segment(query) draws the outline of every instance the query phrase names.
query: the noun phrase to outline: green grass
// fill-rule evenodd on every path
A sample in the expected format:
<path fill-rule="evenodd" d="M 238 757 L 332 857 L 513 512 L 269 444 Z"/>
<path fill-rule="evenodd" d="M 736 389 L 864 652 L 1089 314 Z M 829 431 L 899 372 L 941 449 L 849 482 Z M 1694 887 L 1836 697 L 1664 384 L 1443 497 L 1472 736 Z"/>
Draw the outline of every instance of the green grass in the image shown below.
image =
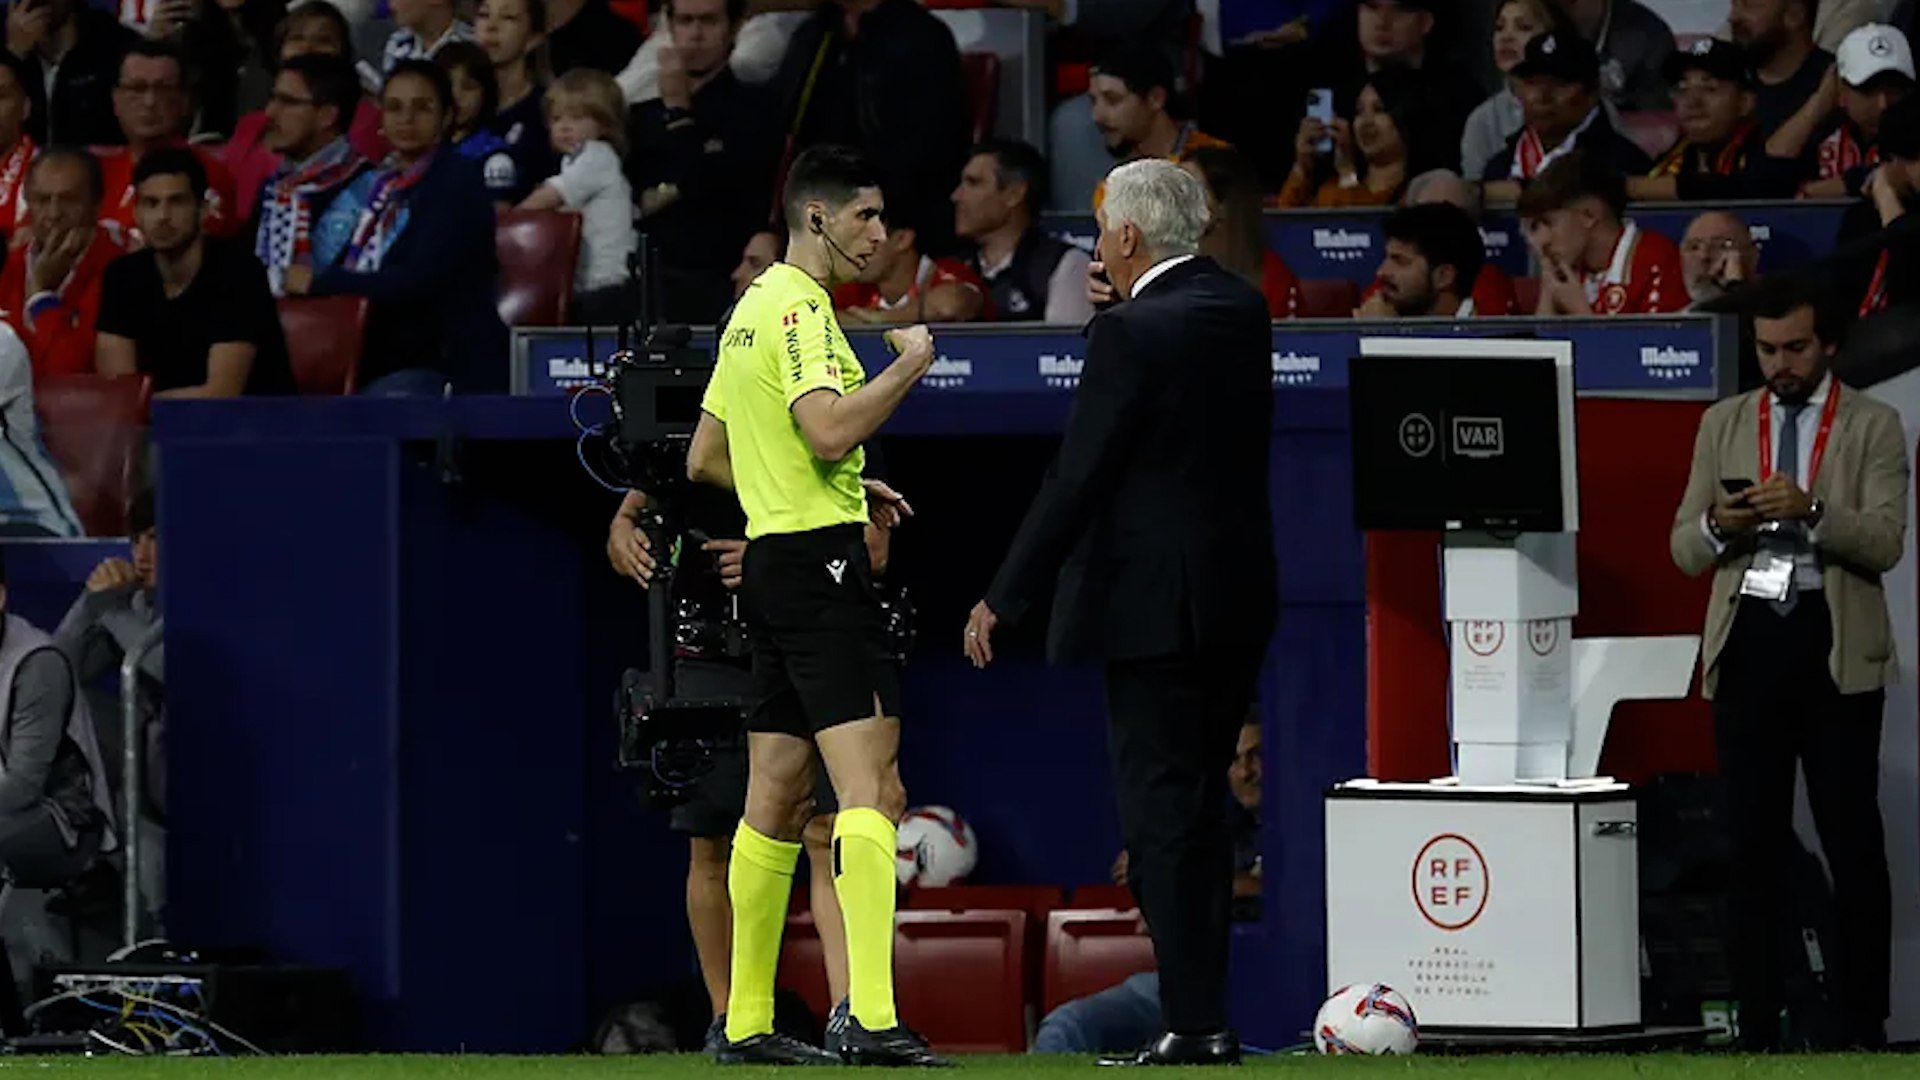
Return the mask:
<path fill-rule="evenodd" d="M 394 1056 L 202 1059 L 84 1058 L 72 1057 L 0 1059 L 0 1079 L 70 1075 L 94 1080 L 168 1080 L 204 1076 L 253 1080 L 320 1080 L 346 1076 L 398 1080 L 605 1080 L 609 1078 L 661 1078 L 665 1080 L 759 1080 L 797 1075 L 796 1071 L 765 1068 L 720 1068 L 694 1055 L 619 1057 Z M 1204 1077 L 1227 1080 L 1237 1077 L 1441 1077 L 1457 1080 L 1485 1077 L 1500 1080 L 1575 1080 L 1625 1078 L 1656 1080 L 1770 1080 L 1802 1077 L 1835 1080 L 1920 1076 L 1920 1059 L 1895 1055 L 1747 1057 L 1715 1054 L 1669 1056 L 1490 1056 L 1363 1060 L 1292 1056 L 1256 1059 L 1237 1072 L 1215 1069 L 1151 1070 L 1144 1080 Z M 964 1058 L 954 1080 L 1044 1080 L 1114 1076 L 1083 1058 L 994 1057 Z M 846 1074 L 829 1069 L 822 1078 Z"/>

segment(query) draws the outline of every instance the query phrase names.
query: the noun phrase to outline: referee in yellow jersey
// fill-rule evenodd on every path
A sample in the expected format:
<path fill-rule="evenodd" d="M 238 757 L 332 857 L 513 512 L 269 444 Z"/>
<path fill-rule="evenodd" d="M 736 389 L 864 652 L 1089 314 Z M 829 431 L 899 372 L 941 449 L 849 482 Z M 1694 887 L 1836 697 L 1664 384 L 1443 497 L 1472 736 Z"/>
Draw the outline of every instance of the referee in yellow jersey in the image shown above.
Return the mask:
<path fill-rule="evenodd" d="M 749 778 L 744 816 L 734 837 L 727 878 L 733 913 L 730 995 L 719 1061 L 729 1063 L 943 1064 L 896 1016 L 892 975 L 897 821 L 906 804 L 898 772 L 899 686 L 863 535 L 870 516 L 887 528 L 909 509 L 886 485 L 863 480 L 864 444 L 890 416 L 933 361 L 933 338 L 923 325 L 889 332 L 896 359 L 870 381 L 835 319 L 829 288 L 853 280 L 884 239 L 883 201 L 875 169 L 850 149 L 819 145 L 797 156 L 785 182 L 783 209 L 790 235 L 786 260 L 770 266 L 752 282 L 726 323 L 687 462 L 691 478 L 734 489 L 748 519 L 741 596 L 752 647 L 753 694 L 748 719 Z M 821 1049 L 773 1031 L 774 979 L 802 829 L 811 811 L 816 746 L 840 802 L 832 837 L 833 881 L 845 919 L 851 1020 Z"/>

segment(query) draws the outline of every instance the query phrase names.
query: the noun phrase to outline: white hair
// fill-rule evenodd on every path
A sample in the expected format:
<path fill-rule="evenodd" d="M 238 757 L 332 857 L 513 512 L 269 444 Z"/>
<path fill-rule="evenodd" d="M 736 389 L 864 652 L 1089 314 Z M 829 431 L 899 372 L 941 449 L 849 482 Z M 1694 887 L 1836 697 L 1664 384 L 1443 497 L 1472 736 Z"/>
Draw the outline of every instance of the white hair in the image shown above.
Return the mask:
<path fill-rule="evenodd" d="M 1101 215 L 1102 226 L 1113 229 L 1129 221 L 1140 231 L 1147 254 L 1159 259 L 1196 253 L 1210 218 L 1206 192 L 1200 181 L 1177 164 L 1163 159 L 1149 158 L 1122 164 L 1111 171 L 1106 178 Z"/>
<path fill-rule="evenodd" d="M 1408 183 L 1404 201 L 1408 206 L 1439 202 L 1451 204 L 1475 214 L 1478 209 L 1471 187 L 1458 173 L 1446 168 L 1438 168 L 1419 174 Z"/>

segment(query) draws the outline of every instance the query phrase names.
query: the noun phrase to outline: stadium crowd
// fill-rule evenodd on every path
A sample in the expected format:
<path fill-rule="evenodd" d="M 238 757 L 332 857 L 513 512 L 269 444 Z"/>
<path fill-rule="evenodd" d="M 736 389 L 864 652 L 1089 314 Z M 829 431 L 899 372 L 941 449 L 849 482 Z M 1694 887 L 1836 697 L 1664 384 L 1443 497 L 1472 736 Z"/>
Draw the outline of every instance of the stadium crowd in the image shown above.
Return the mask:
<path fill-rule="evenodd" d="M 141 535 L 144 556 L 100 566 L 58 636 L 99 670 L 157 620 L 151 501 L 94 515 L 79 505 L 57 424 L 35 399 L 71 393 L 72 379 L 141 375 L 146 399 L 301 393 L 428 394 L 506 391 L 510 325 L 615 323 L 630 309 L 630 260 L 643 233 L 657 259 L 662 320 L 711 325 L 784 247 L 776 213 L 784 166 L 806 146 L 836 142 L 865 150 L 885 175 L 887 242 L 834 301 L 846 323 L 1023 322 L 1081 326 L 1094 314 L 1088 253 L 1048 231 L 1043 213 L 1087 214 L 1114 163 L 1151 156 L 1177 161 L 1204 183 L 1212 215 L 1202 250 L 1261 289 L 1273 317 L 1631 316 L 1715 305 L 1761 274 L 1760 246 L 1737 211 L 1706 207 L 1677 238 L 1635 224 L 1633 202 L 1855 199 L 1833 244 L 1847 314 L 1863 316 L 1920 298 L 1920 126 L 1910 0 L 1732 0 L 1718 35 L 1682 41 L 1640 0 L 960 0 L 479 0 L 118 0 L 13 0 L 0 59 L 0 382 L 7 439 L 0 440 L 0 536 Z M 992 93 L 935 9 L 986 6 L 1032 11 L 1047 21 L 1045 150 L 992 129 Z M 1376 278 L 1349 303 L 1318 305 L 1270 243 L 1270 211 L 1312 207 L 1390 210 Z M 1517 280 L 1488 260 L 1478 222 L 1485 211 L 1516 212 L 1537 272 Z M 314 368 L 306 310 L 355 363 Z M 61 758 L 55 780 L 99 767 L 91 744 L 84 759 Z M 156 654 L 143 713 L 163 716 Z"/>

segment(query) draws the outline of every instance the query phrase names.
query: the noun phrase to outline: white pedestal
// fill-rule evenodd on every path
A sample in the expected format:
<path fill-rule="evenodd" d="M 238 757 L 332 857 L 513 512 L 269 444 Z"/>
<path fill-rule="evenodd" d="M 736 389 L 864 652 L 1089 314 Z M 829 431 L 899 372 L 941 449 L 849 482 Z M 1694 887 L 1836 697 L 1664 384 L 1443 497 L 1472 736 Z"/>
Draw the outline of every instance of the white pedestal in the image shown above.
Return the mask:
<path fill-rule="evenodd" d="M 1560 788 L 1392 784 L 1361 780 L 1338 786 L 1326 798 L 1328 991 L 1357 982 L 1385 982 L 1409 998 L 1423 1029 L 1582 1032 L 1636 1029 L 1640 1024 L 1636 805 L 1625 785 L 1604 781 Z"/>

